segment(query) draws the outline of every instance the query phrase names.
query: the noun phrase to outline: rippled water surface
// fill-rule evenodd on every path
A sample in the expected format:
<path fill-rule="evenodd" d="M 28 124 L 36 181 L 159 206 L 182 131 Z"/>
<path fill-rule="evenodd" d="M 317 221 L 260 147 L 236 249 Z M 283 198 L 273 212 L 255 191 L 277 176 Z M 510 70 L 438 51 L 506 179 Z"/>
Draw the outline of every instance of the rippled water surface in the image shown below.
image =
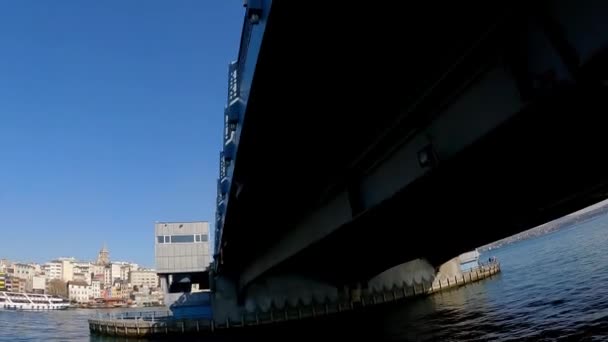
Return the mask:
<path fill-rule="evenodd" d="M 81 326 L 84 315 L 84 311 L 71 310 L 52 312 L 30 312 L 8 311 L 0 310 L 0 341 L 34 341 L 38 340 L 65 341 L 81 341 L 84 333 L 88 335 L 88 331 Z"/>
<path fill-rule="evenodd" d="M 608 217 L 603 217 L 542 237 L 517 243 L 491 252 L 483 257 L 496 256 L 501 261 L 502 273 L 489 279 L 450 291 L 393 305 L 378 307 L 366 312 L 312 324 L 308 323 L 279 330 L 265 331 L 264 336 L 270 334 L 285 340 L 305 334 L 324 340 L 321 336 L 340 334 L 350 339 L 357 336 L 375 340 L 418 341 L 538 341 L 569 340 L 598 341 L 608 340 Z M 70 310 L 61 312 L 14 312 L 0 311 L 0 341 L 98 341 L 103 339 L 89 336 L 86 319 L 95 312 L 84 310 Z M 255 340 L 262 337 L 258 332 L 248 332 L 234 339 Z"/>
<path fill-rule="evenodd" d="M 608 217 L 604 216 L 570 228 L 538 238 L 521 242 L 487 253 L 483 257 L 496 256 L 501 262 L 502 272 L 492 278 L 451 291 L 442 293 L 385 311 L 376 321 L 383 321 L 385 337 L 397 340 L 499 340 L 509 341 L 532 340 L 608 340 Z"/>
<path fill-rule="evenodd" d="M 135 309 L 113 309 L 105 310 L 75 309 L 44 312 L 9 311 L 0 310 L 0 341 L 112 341 L 115 339 L 104 339 L 97 337 L 90 337 L 88 327 L 88 318 L 96 316 L 99 313 L 103 314 L 114 313 L 125 311 L 140 311 Z M 145 308 L 144 310 L 150 310 L 153 308 Z M 155 308 L 158 310 L 163 308 Z"/>

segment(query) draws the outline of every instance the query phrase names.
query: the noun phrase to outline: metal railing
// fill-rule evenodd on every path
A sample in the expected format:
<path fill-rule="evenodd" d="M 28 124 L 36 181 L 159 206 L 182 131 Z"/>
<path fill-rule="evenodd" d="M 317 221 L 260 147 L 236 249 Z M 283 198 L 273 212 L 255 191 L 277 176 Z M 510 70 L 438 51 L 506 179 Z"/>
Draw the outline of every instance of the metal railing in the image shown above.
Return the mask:
<path fill-rule="evenodd" d="M 115 312 L 104 313 L 98 312 L 95 316 L 96 319 L 103 320 L 136 320 L 149 321 L 153 322 L 159 320 L 165 320 L 171 317 L 171 312 L 168 310 L 158 310 L 154 311 L 137 311 Z"/>

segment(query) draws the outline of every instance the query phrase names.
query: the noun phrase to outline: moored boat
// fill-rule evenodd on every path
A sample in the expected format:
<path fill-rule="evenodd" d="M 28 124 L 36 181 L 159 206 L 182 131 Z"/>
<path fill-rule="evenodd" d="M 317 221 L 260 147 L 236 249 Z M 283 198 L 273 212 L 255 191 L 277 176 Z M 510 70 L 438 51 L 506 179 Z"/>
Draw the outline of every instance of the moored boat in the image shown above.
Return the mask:
<path fill-rule="evenodd" d="M 70 305 L 67 300 L 59 297 L 41 294 L 37 294 L 13 292 L 0 292 L 0 309 L 9 310 L 23 310 L 34 311 L 57 310 L 67 309 Z"/>

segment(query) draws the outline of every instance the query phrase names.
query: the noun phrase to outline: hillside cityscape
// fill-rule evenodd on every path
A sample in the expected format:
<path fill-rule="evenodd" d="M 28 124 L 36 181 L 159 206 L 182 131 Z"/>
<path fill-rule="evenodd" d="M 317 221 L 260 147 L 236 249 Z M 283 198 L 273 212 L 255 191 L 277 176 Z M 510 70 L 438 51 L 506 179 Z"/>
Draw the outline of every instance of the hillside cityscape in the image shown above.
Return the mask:
<path fill-rule="evenodd" d="M 159 278 L 155 270 L 143 268 L 134 262 L 111 261 L 108 249 L 104 245 L 99 252 L 96 261 L 79 261 L 72 257 L 61 257 L 42 264 L 17 262 L 6 259 L 0 259 L 0 291 L 50 295 L 69 299 L 72 304 L 82 307 L 102 307 L 153 306 L 162 304 L 163 296 L 159 286 Z"/>

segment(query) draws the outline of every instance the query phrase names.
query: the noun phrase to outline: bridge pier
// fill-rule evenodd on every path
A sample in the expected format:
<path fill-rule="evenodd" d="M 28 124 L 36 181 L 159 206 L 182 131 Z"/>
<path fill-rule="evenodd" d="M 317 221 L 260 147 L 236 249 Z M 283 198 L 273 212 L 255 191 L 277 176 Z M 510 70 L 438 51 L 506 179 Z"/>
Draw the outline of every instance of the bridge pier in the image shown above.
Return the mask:
<path fill-rule="evenodd" d="M 237 290 L 236 282 L 225 276 L 215 276 L 212 281 L 214 290 L 211 302 L 212 304 L 213 314 L 214 320 L 219 322 L 224 321 L 240 321 L 244 312 L 244 307 L 239 302 L 239 294 Z"/>

